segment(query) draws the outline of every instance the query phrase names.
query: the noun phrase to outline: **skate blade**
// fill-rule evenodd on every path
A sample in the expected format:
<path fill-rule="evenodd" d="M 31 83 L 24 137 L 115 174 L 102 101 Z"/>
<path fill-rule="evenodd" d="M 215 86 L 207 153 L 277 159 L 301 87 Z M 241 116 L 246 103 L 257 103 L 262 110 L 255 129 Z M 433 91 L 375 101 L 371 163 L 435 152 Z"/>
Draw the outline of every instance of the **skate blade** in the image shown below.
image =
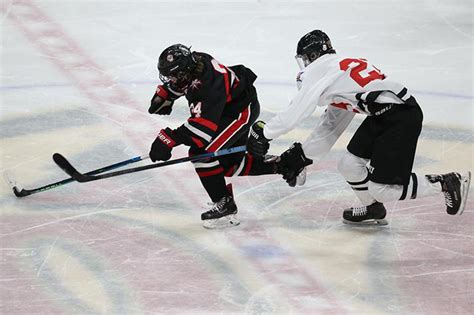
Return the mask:
<path fill-rule="evenodd" d="M 343 223 L 350 225 L 361 226 L 381 226 L 388 225 L 388 221 L 384 219 L 371 219 L 358 222 L 349 221 L 345 219 L 343 219 Z"/>
<path fill-rule="evenodd" d="M 240 221 L 237 219 L 235 214 L 225 216 L 217 219 L 203 220 L 203 227 L 207 229 L 220 229 L 228 227 L 236 226 L 240 224 Z"/>
<path fill-rule="evenodd" d="M 461 215 L 463 212 L 467 202 L 468 195 L 471 179 L 471 172 L 469 171 L 461 177 L 461 202 L 460 207 L 456 215 Z"/>

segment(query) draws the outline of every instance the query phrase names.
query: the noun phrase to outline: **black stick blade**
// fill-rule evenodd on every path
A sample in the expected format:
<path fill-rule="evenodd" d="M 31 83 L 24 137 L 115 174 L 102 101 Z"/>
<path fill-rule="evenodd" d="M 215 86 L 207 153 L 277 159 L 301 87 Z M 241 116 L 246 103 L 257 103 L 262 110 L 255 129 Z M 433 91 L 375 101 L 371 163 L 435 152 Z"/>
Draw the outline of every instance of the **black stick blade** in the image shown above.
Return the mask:
<path fill-rule="evenodd" d="M 13 192 L 14 193 L 16 197 L 23 197 L 27 196 L 31 194 L 28 190 L 22 189 L 20 190 L 18 187 L 14 186 L 13 188 L 12 186 Z"/>
<path fill-rule="evenodd" d="M 79 182 L 84 182 L 89 181 L 87 176 L 84 175 L 75 169 L 65 157 L 58 153 L 54 153 L 56 154 L 53 154 L 53 159 L 54 161 L 61 169 L 75 180 Z"/>

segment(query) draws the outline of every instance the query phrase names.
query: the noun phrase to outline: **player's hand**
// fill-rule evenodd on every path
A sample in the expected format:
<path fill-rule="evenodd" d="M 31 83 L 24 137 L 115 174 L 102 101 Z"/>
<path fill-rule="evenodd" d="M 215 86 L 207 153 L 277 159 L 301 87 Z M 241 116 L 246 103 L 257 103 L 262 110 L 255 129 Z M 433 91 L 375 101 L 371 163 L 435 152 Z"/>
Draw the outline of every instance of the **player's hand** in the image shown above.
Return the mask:
<path fill-rule="evenodd" d="M 153 162 L 160 161 L 168 161 L 171 157 L 171 153 L 172 149 L 176 144 L 172 137 L 174 132 L 169 128 L 160 131 L 157 137 L 153 143 L 149 154 L 150 158 Z"/>
<path fill-rule="evenodd" d="M 251 154 L 260 158 L 264 158 L 269 148 L 271 139 L 264 138 L 263 129 L 266 124 L 262 121 L 256 121 L 252 126 L 250 132 L 249 138 L 247 142 L 247 151 Z"/>
<path fill-rule="evenodd" d="M 305 156 L 302 147 L 300 143 L 295 143 L 280 156 L 282 165 L 286 171 L 283 176 L 283 177 L 289 185 L 289 186 L 294 187 L 297 182 L 298 175 L 303 172 L 307 165 L 312 165 L 313 161 Z"/>

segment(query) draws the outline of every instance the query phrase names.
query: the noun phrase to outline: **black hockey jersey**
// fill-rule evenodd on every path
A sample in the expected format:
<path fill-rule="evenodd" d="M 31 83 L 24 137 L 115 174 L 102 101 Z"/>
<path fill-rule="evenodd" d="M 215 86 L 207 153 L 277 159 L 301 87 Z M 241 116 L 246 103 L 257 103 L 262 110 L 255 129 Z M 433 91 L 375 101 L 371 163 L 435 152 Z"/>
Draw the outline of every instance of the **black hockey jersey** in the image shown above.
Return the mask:
<path fill-rule="evenodd" d="M 224 118 L 237 119 L 242 112 L 248 107 L 250 103 L 256 96 L 255 88 L 253 87 L 253 83 L 256 79 L 256 75 L 249 69 L 242 65 L 239 65 L 227 67 L 221 64 L 211 56 L 205 53 L 193 52 L 195 59 L 204 66 L 198 77 L 193 80 L 184 92 L 184 95 L 188 101 L 190 112 L 190 118 L 182 125 L 173 131 L 176 139 L 177 144 L 183 144 L 200 148 L 206 148 L 212 141 L 216 135 L 226 127 L 222 125 L 222 121 L 230 121 Z M 178 97 L 182 95 L 174 93 L 171 88 L 170 92 Z"/>

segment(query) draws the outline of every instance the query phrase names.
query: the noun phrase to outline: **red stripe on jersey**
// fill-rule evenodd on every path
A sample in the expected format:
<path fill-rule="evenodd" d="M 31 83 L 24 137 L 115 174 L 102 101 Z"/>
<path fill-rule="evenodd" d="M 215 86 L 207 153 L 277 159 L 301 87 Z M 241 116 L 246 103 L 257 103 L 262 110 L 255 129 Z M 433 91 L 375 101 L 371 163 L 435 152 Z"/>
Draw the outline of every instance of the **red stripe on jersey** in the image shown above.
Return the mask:
<path fill-rule="evenodd" d="M 216 130 L 217 132 L 218 125 L 213 122 L 204 118 L 200 117 L 193 117 L 188 119 L 189 122 L 194 122 L 201 125 L 206 127 L 210 129 L 215 132 Z"/>
<path fill-rule="evenodd" d="M 204 143 L 200 140 L 198 138 L 192 137 L 191 136 L 192 141 L 196 144 L 198 148 L 200 148 L 204 147 Z"/>
<path fill-rule="evenodd" d="M 226 172 L 224 176 L 226 177 L 230 177 L 234 174 L 235 170 L 235 166 L 233 166 L 229 168 Z"/>
<path fill-rule="evenodd" d="M 231 101 L 232 97 L 231 96 L 231 89 L 229 76 L 230 76 L 229 70 L 223 65 L 216 61 L 212 63 L 214 64 L 213 65 L 219 73 L 221 73 L 224 77 L 224 81 L 226 92 L 226 101 L 227 103 Z M 217 65 L 218 69 L 216 67 Z"/>
<path fill-rule="evenodd" d="M 227 103 L 231 101 L 232 99 L 230 89 L 230 82 L 229 77 L 230 75 L 229 70 L 228 72 L 226 68 L 226 74 L 225 72 L 224 77 L 226 92 L 226 101 Z"/>
<path fill-rule="evenodd" d="M 239 118 L 232 123 L 220 134 L 210 143 L 206 150 L 209 152 L 214 152 L 221 148 L 239 129 L 249 121 L 250 115 L 249 105 L 244 111 L 240 113 Z"/>
<path fill-rule="evenodd" d="M 219 174 L 223 172 L 223 168 L 221 167 L 218 168 L 213 170 L 207 171 L 201 171 L 197 170 L 197 173 L 199 177 L 207 177 Z"/>
<path fill-rule="evenodd" d="M 238 86 L 240 82 L 238 78 L 235 78 L 234 83 L 232 87 L 232 88 L 236 89 L 234 88 L 238 88 L 236 87 Z"/>
<path fill-rule="evenodd" d="M 253 162 L 253 156 L 251 154 L 247 154 L 246 156 L 247 160 L 247 164 L 245 168 L 245 170 L 243 175 L 246 176 L 248 175 L 252 166 Z"/>

